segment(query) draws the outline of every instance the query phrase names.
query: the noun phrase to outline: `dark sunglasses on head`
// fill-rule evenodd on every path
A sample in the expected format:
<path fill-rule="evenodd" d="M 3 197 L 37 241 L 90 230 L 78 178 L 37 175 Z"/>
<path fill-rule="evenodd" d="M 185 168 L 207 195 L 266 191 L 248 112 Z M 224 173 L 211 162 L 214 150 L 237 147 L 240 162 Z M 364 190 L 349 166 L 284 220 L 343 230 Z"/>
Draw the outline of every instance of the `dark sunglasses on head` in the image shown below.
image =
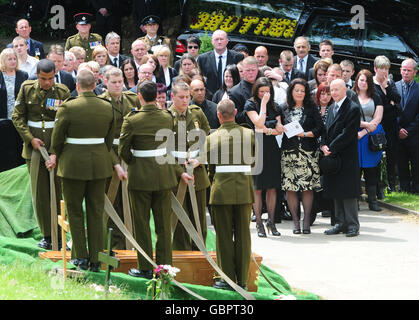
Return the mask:
<path fill-rule="evenodd" d="M 199 49 L 199 47 L 197 46 L 188 46 L 188 49 Z"/>

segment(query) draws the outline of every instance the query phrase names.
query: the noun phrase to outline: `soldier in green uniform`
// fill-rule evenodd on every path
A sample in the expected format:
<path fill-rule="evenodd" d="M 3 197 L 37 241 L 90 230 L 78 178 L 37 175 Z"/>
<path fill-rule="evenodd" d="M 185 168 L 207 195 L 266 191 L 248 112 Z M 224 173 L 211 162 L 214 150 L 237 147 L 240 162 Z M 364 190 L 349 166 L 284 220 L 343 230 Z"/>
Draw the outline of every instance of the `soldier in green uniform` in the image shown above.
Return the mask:
<path fill-rule="evenodd" d="M 93 91 L 95 87 L 95 79 L 91 70 L 81 69 L 77 76 L 77 90 L 80 96 L 69 98 L 61 107 L 56 117 L 56 123 L 52 136 L 52 147 L 58 157 L 58 175 L 62 180 L 63 193 L 66 204 L 73 243 L 74 257 L 74 264 L 83 270 L 99 271 L 98 252 L 102 251 L 103 245 L 103 237 L 102 222 L 103 216 L 106 179 L 112 175 L 112 163 L 110 152 L 114 137 L 114 120 L 112 104 L 107 100 L 97 97 Z M 82 203 L 84 198 L 86 207 L 88 247 L 87 251 Z"/>
<path fill-rule="evenodd" d="M 172 264 L 171 218 L 171 206 L 170 193 L 173 188 L 178 185 L 178 175 L 186 181 L 193 178 L 183 172 L 180 166 L 171 164 L 164 159 L 167 155 L 167 148 L 162 146 L 162 142 L 156 135 L 162 129 L 166 129 L 166 132 L 172 131 L 174 126 L 172 115 L 166 110 L 159 109 L 156 102 L 157 86 L 154 82 L 146 80 L 140 84 L 138 90 L 141 107 L 140 111 L 134 111 L 124 118 L 119 143 L 119 155 L 128 165 L 128 188 L 130 197 L 131 211 L 135 239 L 138 243 L 149 256 L 153 258 L 150 224 L 150 208 L 153 212 L 154 224 L 157 237 L 156 246 L 156 264 Z M 133 268 L 128 272 L 132 276 L 152 279 L 153 267 L 143 256 L 138 253 L 138 269 Z"/>
<path fill-rule="evenodd" d="M 111 151 L 112 163 L 114 169 L 118 175 L 119 179 L 123 180 L 127 179 L 127 172 L 125 172 L 121 166 L 121 161 L 118 154 L 119 137 L 124 117 L 134 109 L 140 109 L 140 103 L 137 95 L 130 91 L 123 91 L 124 81 L 122 71 L 115 67 L 113 67 L 104 74 L 107 81 L 107 91 L 99 96 L 99 97 L 107 99 L 112 104 L 114 111 L 114 116 L 115 128 L 113 144 Z M 121 250 L 125 249 L 125 238 L 119 229 L 115 225 L 112 220 L 107 219 L 107 230 L 110 226 L 114 230 L 112 248 Z M 114 207 L 122 221 L 124 220 L 122 202 L 122 192 L 121 185 L 120 183 L 114 203 Z M 109 188 L 110 180 L 108 181 L 106 190 Z"/>
<path fill-rule="evenodd" d="M 211 130 L 207 119 L 201 108 L 195 105 L 189 105 L 190 99 L 190 90 L 188 85 L 183 82 L 177 82 L 173 84 L 171 96 L 173 103 L 169 109 L 174 117 L 176 150 L 171 153 L 181 164 L 190 157 L 193 158 L 197 156 L 199 152 L 199 137 L 197 131 L 202 130 L 204 140 Z M 204 242 L 205 244 L 207 234 L 206 211 L 206 190 L 210 184 L 207 172 L 203 164 L 194 169 L 195 189 L 200 223 Z M 182 223 L 178 222 L 174 233 L 173 242 L 173 250 L 199 250 L 183 226 Z M 196 228 L 189 191 L 185 198 L 183 206 L 194 226 Z M 189 149 L 194 145 L 194 150 Z"/>
<path fill-rule="evenodd" d="M 93 15 L 86 13 L 77 13 L 74 17 L 76 24 L 76 28 L 78 31 L 78 33 L 74 35 L 67 38 L 65 46 L 66 51 L 75 46 L 81 47 L 85 50 L 86 54 L 85 59 L 86 62 L 92 60 L 92 53 L 95 47 L 100 45 L 104 45 L 102 38 L 99 34 L 94 33 L 90 33 L 91 25 L 90 23 L 93 19 Z"/>
<path fill-rule="evenodd" d="M 153 53 L 156 46 L 163 45 L 168 46 L 172 53 L 171 56 L 175 55 L 172 49 L 171 44 L 169 37 L 163 36 L 158 36 L 158 31 L 160 23 L 160 18 L 153 15 L 151 15 L 146 17 L 142 20 L 141 24 L 146 31 L 146 36 L 138 38 L 144 42 L 149 49 L 150 47 L 150 53 Z M 172 66 L 172 60 L 170 64 Z"/>
<path fill-rule="evenodd" d="M 22 85 L 15 103 L 15 107 L 12 117 L 13 123 L 22 138 L 24 142 L 24 146 L 22 156 L 26 161 L 29 172 L 30 172 L 32 151 L 33 152 L 43 146 L 50 152 L 51 136 L 56 113 L 63 101 L 67 99 L 70 95 L 68 88 L 64 85 L 58 83 L 54 83 L 55 70 L 55 66 L 53 62 L 47 59 L 39 60 L 37 67 L 37 80 L 27 80 Z M 47 169 L 55 167 L 55 154 L 50 154 L 51 162 L 44 165 L 42 160 L 39 167 L 35 201 L 36 205 L 34 209 L 43 238 L 38 244 L 39 247 L 50 250 L 51 248 L 51 222 L 50 191 L 49 174 Z M 58 179 L 56 180 L 57 212 L 58 212 L 61 189 Z"/>
<path fill-rule="evenodd" d="M 199 155 L 198 160 L 192 159 L 194 166 L 208 159 L 210 173 L 214 173 L 214 178 L 211 186 L 210 201 L 212 212 L 212 216 L 216 233 L 216 241 L 217 263 L 226 275 L 246 290 L 250 262 L 251 248 L 251 240 L 249 227 L 252 204 L 254 200 L 253 183 L 251 172 L 252 155 L 254 148 L 254 134 L 252 130 L 242 127 L 235 123 L 235 115 L 237 111 L 232 101 L 227 99 L 221 101 L 217 107 L 217 116 L 221 125 L 216 131 L 207 137 L 205 152 Z M 214 288 L 232 289 L 223 279 L 214 283 Z M 247 153 L 249 159 L 244 158 Z"/>

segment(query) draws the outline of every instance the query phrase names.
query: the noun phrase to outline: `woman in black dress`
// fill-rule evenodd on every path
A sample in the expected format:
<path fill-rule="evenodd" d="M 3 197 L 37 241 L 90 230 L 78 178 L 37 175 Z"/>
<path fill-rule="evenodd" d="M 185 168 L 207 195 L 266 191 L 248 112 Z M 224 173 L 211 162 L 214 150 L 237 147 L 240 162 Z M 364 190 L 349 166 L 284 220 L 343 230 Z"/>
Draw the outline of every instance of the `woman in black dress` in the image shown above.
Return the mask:
<path fill-rule="evenodd" d="M 254 210 L 256 217 L 256 224 L 259 237 L 266 237 L 266 233 L 261 219 L 262 209 L 262 191 L 266 189 L 266 201 L 268 213 L 268 220 L 266 226 L 271 233 L 275 236 L 280 236 L 274 223 L 274 218 L 276 202 L 276 188 L 280 188 L 281 184 L 281 170 L 280 166 L 281 152 L 275 136 L 281 134 L 283 130 L 279 120 L 279 111 L 278 106 L 274 101 L 274 90 L 272 84 L 269 79 L 265 77 L 261 77 L 255 83 L 252 90 L 252 97 L 246 101 L 244 109 L 248 119 L 249 124 L 258 132 L 263 133 L 263 168 L 261 173 L 254 176 L 254 191 L 255 197 Z"/>
<path fill-rule="evenodd" d="M 302 201 L 304 210 L 303 233 L 310 234 L 310 219 L 313 200 L 313 190 L 320 188 L 320 171 L 318 163 L 319 153 L 318 137 L 320 137 L 324 129 L 324 125 L 317 107 L 311 97 L 308 84 L 304 79 L 298 78 L 291 81 L 287 91 L 287 103 L 281 105 L 281 121 L 283 125 L 296 121 L 300 123 L 304 132 L 290 138 L 284 135 L 282 145 L 281 170 L 282 168 L 282 189 L 287 192 L 287 202 L 293 218 L 294 226 L 293 234 L 300 234 L 301 230 L 298 214 L 299 203 L 298 192 L 302 192 Z"/>

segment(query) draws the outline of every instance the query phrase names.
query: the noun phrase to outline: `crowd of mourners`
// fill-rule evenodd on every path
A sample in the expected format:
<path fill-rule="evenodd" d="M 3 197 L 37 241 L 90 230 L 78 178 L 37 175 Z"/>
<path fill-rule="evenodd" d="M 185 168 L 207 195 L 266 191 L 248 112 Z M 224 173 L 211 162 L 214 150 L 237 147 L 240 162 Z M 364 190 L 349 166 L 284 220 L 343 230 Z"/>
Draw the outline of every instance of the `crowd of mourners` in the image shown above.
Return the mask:
<path fill-rule="evenodd" d="M 154 16 L 146 17 L 142 23 L 146 35 L 132 42 L 130 55 L 121 54 L 121 38 L 116 32 L 109 32 L 104 39 L 99 35 L 90 32 L 92 17 L 87 14 L 75 15 L 78 34 L 67 39 L 65 47 L 58 44 L 50 46 L 46 55 L 41 43 L 30 38 L 31 27 L 26 19 L 20 19 L 15 26 L 17 35 L 0 54 L 0 108 L 1 152 L 0 171 L 5 171 L 25 163 L 29 158 L 22 154 L 25 138 L 16 126 L 14 115 L 22 97 L 22 84 L 37 79 L 45 67 L 37 64 L 46 58 L 55 64 L 54 82 L 64 85 L 72 98 L 80 94 L 76 79 L 82 69 L 91 70 L 95 79 L 94 95 L 112 94 L 115 87 L 109 82 L 119 69 L 122 76 L 122 91 L 138 94 L 142 83 L 147 80 L 157 83 L 157 104 L 160 109 L 170 109 L 184 88 L 188 89 L 187 103 L 199 107 L 205 116 L 211 131 L 221 127 L 216 105 L 225 100 L 231 100 L 236 108 L 235 122 L 263 135 L 263 171 L 253 176 L 254 196 L 252 221 L 256 222 L 258 237 L 267 237 L 265 227 L 274 236 L 281 236 L 275 224 L 282 219 L 293 220 L 293 234 L 309 234 L 315 215 L 320 212 L 325 217 L 331 217 L 332 230 L 325 230 L 326 234 L 344 233 L 348 236 L 359 235 L 358 209 L 361 192 L 361 180 L 365 180 L 365 189 L 369 210 L 381 211 L 377 201 L 385 196 L 385 192 L 402 191 L 419 194 L 419 86 L 414 79 L 418 64 L 412 59 L 403 60 L 400 70 L 402 80 L 395 82 L 389 74 L 391 63 L 385 55 L 375 57 L 373 70 L 362 69 L 355 73 L 356 68 L 351 60 L 334 61 L 333 43 L 327 39 L 319 44 L 319 58 L 310 54 L 310 39 L 298 36 L 294 42 L 294 51 L 283 50 L 278 61 L 269 66 L 269 53 L 267 47 L 259 46 L 252 52 L 242 43 L 228 49 L 229 37 L 222 29 L 212 33 L 213 50 L 200 54 L 201 40 L 192 34 L 186 41 L 186 52 L 177 61 L 169 39 L 158 34 L 160 19 Z M 302 130 L 292 136 L 287 136 L 288 124 L 300 123 Z M 350 118 L 345 101 L 357 107 L 356 118 Z M 45 232 L 43 245 L 48 248 L 51 240 Z M 266 212 L 268 216 L 265 226 L 261 215 Z M 354 124 L 357 134 L 348 134 Z M 336 139 L 331 138 L 336 130 L 340 132 Z M 140 105 L 131 105 L 139 110 Z M 324 158 L 336 160 L 328 162 Z"/>

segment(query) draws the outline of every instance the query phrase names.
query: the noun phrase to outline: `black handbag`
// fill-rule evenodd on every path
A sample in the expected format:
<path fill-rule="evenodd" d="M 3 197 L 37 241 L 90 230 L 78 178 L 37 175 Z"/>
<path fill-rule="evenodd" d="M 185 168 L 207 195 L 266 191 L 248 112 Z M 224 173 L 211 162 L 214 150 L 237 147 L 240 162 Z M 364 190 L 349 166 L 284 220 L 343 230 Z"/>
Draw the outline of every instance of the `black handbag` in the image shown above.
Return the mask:
<path fill-rule="evenodd" d="M 369 148 L 372 152 L 376 152 L 383 151 L 386 149 L 387 145 L 387 140 L 383 131 L 376 134 L 370 134 L 368 138 L 368 144 Z"/>
<path fill-rule="evenodd" d="M 377 130 L 381 128 L 381 131 L 375 134 L 368 134 L 368 146 L 370 150 L 370 151 L 375 152 L 383 151 L 386 149 L 387 145 L 387 139 L 386 139 L 384 130 L 382 128 L 381 124 L 379 124 L 376 129 Z M 360 109 L 362 114 L 363 120 L 366 121 L 364 113 L 362 107 Z"/>
<path fill-rule="evenodd" d="M 333 155 L 325 156 L 320 156 L 319 163 L 321 174 L 327 175 L 338 174 L 341 169 L 342 164 L 340 156 L 336 154 L 331 154 Z"/>

